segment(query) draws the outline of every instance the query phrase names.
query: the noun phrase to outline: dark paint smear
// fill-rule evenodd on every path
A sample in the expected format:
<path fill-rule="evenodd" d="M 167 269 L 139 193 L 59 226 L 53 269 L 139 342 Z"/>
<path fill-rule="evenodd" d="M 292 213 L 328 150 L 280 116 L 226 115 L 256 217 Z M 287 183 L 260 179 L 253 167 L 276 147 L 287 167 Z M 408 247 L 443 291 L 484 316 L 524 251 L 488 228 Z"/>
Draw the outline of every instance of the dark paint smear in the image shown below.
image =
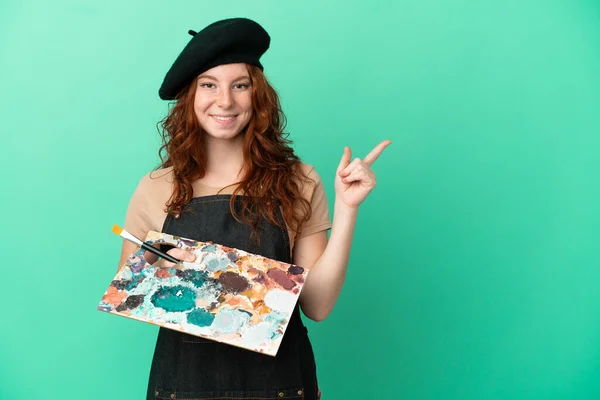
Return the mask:
<path fill-rule="evenodd" d="M 291 265 L 288 270 L 288 272 L 292 275 L 298 275 L 303 273 L 304 272 L 304 268 L 296 265 Z"/>
<path fill-rule="evenodd" d="M 127 286 L 131 284 L 133 282 L 130 280 L 114 280 L 111 282 L 111 286 L 112 286 L 119 290 L 124 290 Z"/>
<path fill-rule="evenodd" d="M 249 285 L 247 279 L 233 272 L 224 272 L 219 276 L 218 281 L 222 286 L 224 292 L 229 293 L 238 293 L 243 291 L 247 289 Z"/>
<path fill-rule="evenodd" d="M 209 312 L 203 309 L 198 309 L 191 311 L 187 316 L 187 321 L 188 323 L 202 327 L 210 326 L 214 320 L 215 316 Z"/>
<path fill-rule="evenodd" d="M 120 305 L 116 307 L 116 311 L 119 312 L 121 312 L 127 310 L 128 307 L 127 307 L 125 303 L 121 303 Z"/>
<path fill-rule="evenodd" d="M 192 283 L 198 288 L 202 287 L 208 279 L 208 275 L 205 271 L 191 270 L 186 270 L 182 271 L 178 270 L 176 274 L 184 280 Z"/>
<path fill-rule="evenodd" d="M 126 299 L 125 303 L 129 309 L 134 309 L 141 305 L 142 304 L 145 297 L 145 295 L 131 295 Z"/>
<path fill-rule="evenodd" d="M 195 246 L 196 244 L 196 242 L 195 241 L 183 238 L 179 238 L 179 241 L 189 246 Z"/>
<path fill-rule="evenodd" d="M 254 315 L 250 312 L 246 310 L 240 309 L 237 310 L 237 311 L 246 313 L 251 317 Z"/>
<path fill-rule="evenodd" d="M 130 280 L 113 280 L 111 283 L 112 286 L 119 290 L 130 290 L 134 288 L 141 282 L 145 279 L 145 276 L 141 275 L 136 275 Z"/>
<path fill-rule="evenodd" d="M 233 262 L 237 261 L 238 259 L 238 255 L 234 252 L 228 252 L 227 255 L 228 259 Z"/>
<path fill-rule="evenodd" d="M 152 295 L 151 302 L 157 307 L 162 308 L 170 312 L 176 312 L 189 310 L 195 307 L 196 293 L 192 290 L 183 286 L 175 286 L 171 287 L 163 287 L 159 289 Z"/>
<path fill-rule="evenodd" d="M 285 289 L 290 290 L 297 284 L 288 277 L 287 273 L 279 269 L 273 268 L 275 269 L 270 269 L 267 273 L 267 275 Z"/>

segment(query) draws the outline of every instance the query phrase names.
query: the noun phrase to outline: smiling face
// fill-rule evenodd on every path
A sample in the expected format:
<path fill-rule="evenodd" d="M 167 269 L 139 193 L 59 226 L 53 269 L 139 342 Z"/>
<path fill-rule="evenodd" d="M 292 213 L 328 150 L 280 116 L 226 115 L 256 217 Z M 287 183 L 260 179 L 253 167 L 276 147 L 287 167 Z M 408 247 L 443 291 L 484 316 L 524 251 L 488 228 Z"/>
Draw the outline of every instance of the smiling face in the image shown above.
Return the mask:
<path fill-rule="evenodd" d="M 231 139 L 236 137 L 248 124 L 253 114 L 251 81 L 245 63 L 219 65 L 200 74 L 196 82 L 197 86 L 194 101 L 194 110 L 201 126 L 210 137 L 218 139 Z"/>

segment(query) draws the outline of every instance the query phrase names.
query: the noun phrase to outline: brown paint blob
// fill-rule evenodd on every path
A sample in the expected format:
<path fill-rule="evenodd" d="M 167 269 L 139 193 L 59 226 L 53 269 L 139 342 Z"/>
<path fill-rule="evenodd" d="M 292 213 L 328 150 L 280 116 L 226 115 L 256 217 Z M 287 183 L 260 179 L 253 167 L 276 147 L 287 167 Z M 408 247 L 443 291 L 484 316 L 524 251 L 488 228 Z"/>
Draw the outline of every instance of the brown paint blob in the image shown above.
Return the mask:
<path fill-rule="evenodd" d="M 268 276 L 286 290 L 290 290 L 296 285 L 294 281 L 289 278 L 287 273 L 279 269 L 275 268 L 274 269 L 270 269 L 267 273 Z"/>
<path fill-rule="evenodd" d="M 233 272 L 227 272 L 221 273 L 217 281 L 222 285 L 224 292 L 231 293 L 238 293 L 243 291 L 247 289 L 249 285 L 247 279 Z"/>

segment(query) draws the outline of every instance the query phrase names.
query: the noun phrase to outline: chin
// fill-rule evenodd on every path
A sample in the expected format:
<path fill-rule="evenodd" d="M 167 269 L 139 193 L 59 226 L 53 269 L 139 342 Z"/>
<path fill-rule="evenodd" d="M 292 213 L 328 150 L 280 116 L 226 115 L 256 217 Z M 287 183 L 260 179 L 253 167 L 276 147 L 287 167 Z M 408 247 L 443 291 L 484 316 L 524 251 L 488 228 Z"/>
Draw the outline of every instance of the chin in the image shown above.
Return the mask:
<path fill-rule="evenodd" d="M 217 133 L 207 132 L 207 136 L 214 139 L 226 140 L 230 140 L 235 139 L 241 136 L 241 132 L 231 133 L 215 132 Z"/>

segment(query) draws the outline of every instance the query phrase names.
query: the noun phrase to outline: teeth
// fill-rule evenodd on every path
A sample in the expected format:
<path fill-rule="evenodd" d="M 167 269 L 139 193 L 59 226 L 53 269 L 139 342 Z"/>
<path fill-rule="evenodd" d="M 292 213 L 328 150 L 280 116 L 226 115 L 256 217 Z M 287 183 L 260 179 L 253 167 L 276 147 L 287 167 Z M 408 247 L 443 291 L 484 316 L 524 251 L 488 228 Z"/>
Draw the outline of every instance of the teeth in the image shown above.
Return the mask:
<path fill-rule="evenodd" d="M 234 116 L 226 117 L 216 116 L 212 116 L 216 119 L 222 121 L 226 121 L 231 120 L 235 117 Z"/>

